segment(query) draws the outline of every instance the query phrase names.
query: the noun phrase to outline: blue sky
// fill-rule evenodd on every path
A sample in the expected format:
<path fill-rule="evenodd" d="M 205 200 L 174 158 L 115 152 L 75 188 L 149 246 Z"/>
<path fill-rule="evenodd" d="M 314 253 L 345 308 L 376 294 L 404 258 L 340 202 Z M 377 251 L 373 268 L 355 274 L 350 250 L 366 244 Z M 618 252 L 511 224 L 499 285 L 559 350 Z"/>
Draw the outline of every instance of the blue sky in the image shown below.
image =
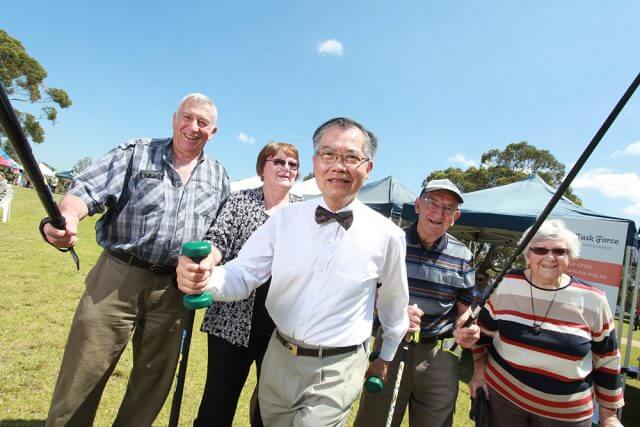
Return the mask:
<path fill-rule="evenodd" d="M 640 69 L 640 3 L 636 1 L 468 1 L 446 2 L 418 1 L 194 1 L 182 4 L 166 1 L 57 2 L 30 0 L 28 10 L 18 1 L 3 5 L 0 27 L 19 40 L 48 71 L 47 86 L 67 89 L 74 105 L 60 114 L 56 126 L 46 125 L 46 142 L 35 148 L 36 157 L 60 169 L 69 169 L 80 157 L 98 157 L 125 140 L 142 136 L 159 137 L 171 135 L 171 115 L 184 94 L 197 91 L 210 95 L 219 108 L 219 132 L 205 149 L 224 164 L 233 180 L 253 175 L 256 155 L 265 142 L 281 139 L 299 146 L 304 174 L 311 170 L 311 134 L 327 118 L 342 115 L 358 119 L 378 135 L 381 143 L 370 181 L 393 175 L 415 193 L 428 172 L 452 166 L 466 167 L 490 149 L 525 140 L 539 148 L 547 149 L 569 167 L 573 164 Z M 587 207 L 606 214 L 640 220 L 640 93 L 635 95 L 575 181 L 574 190 Z"/>

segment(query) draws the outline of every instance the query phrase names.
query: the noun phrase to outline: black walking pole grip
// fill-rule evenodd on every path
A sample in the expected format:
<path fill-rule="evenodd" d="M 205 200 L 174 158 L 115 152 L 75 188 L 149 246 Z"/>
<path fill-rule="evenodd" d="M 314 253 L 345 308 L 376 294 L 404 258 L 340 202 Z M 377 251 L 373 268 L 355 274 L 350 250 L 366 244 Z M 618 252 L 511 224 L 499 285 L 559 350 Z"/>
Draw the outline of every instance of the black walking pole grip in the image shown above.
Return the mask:
<path fill-rule="evenodd" d="M 191 338 L 196 309 L 206 308 L 212 304 L 212 298 L 210 293 L 206 292 L 199 295 L 184 295 L 183 302 L 187 310 L 186 320 L 182 335 L 179 366 L 170 415 L 169 426 L 174 427 L 178 426 L 179 417 L 188 361 Z M 211 246 L 208 242 L 200 241 L 188 242 L 182 245 L 182 254 L 190 258 L 195 262 L 199 262 L 211 253 Z"/>

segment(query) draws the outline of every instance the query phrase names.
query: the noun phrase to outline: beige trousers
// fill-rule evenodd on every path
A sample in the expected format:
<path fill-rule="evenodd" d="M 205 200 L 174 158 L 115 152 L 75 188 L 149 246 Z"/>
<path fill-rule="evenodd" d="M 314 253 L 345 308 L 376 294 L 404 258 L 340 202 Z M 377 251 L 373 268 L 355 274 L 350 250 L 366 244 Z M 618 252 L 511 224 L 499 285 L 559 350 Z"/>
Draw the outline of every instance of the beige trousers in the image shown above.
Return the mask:
<path fill-rule="evenodd" d="M 183 321 L 186 311 L 183 306 L 180 292 L 171 284 L 171 275 L 158 275 L 148 270 L 130 266 L 104 252 L 86 278 L 86 289 L 79 302 L 72 324 L 47 419 L 46 426 L 87 426 L 92 425 L 104 388 L 133 332 L 133 364 L 126 392 L 113 425 L 122 426 L 150 426 L 160 410 L 170 389 L 174 377 L 179 351 Z"/>
<path fill-rule="evenodd" d="M 359 346 L 357 351 L 329 357 L 295 356 L 276 339 L 274 333 L 269 343 L 263 362 L 258 394 L 262 418 L 265 426 L 272 427 L 309 426 L 341 426 L 346 423 L 351 406 L 358 396 L 363 383 L 366 366 L 366 353 L 363 346 Z"/>
<path fill-rule="evenodd" d="M 441 349 L 441 340 L 436 343 L 410 345 L 407 354 L 404 370 L 392 421 L 392 426 L 400 426 L 407 406 L 409 406 L 409 426 L 420 426 L 439 427 L 451 426 L 453 422 L 453 415 L 458 392 L 458 358 L 452 354 Z M 375 394 L 364 391 L 361 396 L 359 409 L 354 425 L 358 427 L 366 427 L 385 426 L 393 392 L 402 350 L 398 348 L 395 358 L 390 366 L 387 376 L 387 382 L 381 392 Z M 379 331 L 374 347 L 374 351 L 379 351 L 382 343 Z"/>

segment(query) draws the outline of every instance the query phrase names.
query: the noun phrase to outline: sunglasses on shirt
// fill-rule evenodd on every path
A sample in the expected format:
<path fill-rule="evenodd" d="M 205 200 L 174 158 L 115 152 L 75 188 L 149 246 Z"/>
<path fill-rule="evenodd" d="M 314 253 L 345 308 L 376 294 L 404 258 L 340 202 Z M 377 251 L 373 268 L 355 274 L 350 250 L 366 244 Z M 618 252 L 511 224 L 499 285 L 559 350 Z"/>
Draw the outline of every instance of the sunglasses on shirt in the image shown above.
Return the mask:
<path fill-rule="evenodd" d="M 539 256 L 544 256 L 548 254 L 550 251 L 554 256 L 561 257 L 567 255 L 569 252 L 569 250 L 565 248 L 556 248 L 550 249 L 542 247 L 531 247 L 530 246 L 529 251 Z"/>

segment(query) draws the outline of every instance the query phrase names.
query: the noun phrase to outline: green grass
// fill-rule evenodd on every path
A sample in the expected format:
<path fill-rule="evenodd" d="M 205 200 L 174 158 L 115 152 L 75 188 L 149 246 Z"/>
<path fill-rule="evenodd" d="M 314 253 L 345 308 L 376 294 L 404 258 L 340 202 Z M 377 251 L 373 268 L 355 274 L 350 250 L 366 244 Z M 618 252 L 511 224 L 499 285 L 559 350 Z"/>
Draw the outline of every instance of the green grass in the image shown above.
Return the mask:
<path fill-rule="evenodd" d="M 88 218 L 82 222 L 79 230 L 80 240 L 76 248 L 81 260 L 81 272 L 76 271 L 70 256 L 59 252 L 41 240 L 37 229 L 40 218 L 45 214 L 34 191 L 15 187 L 11 222 L 0 224 L 0 309 L 3 325 L 0 329 L 0 426 L 31 426 L 42 425 L 45 419 L 72 317 L 78 300 L 84 288 L 84 278 L 101 252 L 94 239 L 95 218 Z M 194 332 L 181 414 L 181 425 L 191 425 L 196 414 L 202 393 L 206 370 L 206 337 L 202 333 Z M 95 426 L 108 426 L 112 424 L 124 393 L 131 363 L 131 352 L 128 348 L 106 387 L 96 419 Z M 467 384 L 471 374 L 468 354 L 461 365 L 460 388 L 454 426 L 471 426 L 468 416 L 470 403 Z M 626 393 L 628 405 L 625 409 L 625 425 L 637 425 L 640 411 L 640 382 L 633 380 L 627 383 Z M 252 370 L 240 400 L 234 425 L 248 426 L 249 401 L 255 384 L 255 374 Z M 160 426 L 167 425 L 171 399 L 168 399 L 155 424 Z M 640 354 L 640 350 L 634 347 L 633 364 Z M 199 326 L 203 314 L 198 312 L 195 325 Z M 350 416 L 352 421 L 358 407 L 356 403 Z M 404 426 L 409 425 L 405 416 Z"/>

